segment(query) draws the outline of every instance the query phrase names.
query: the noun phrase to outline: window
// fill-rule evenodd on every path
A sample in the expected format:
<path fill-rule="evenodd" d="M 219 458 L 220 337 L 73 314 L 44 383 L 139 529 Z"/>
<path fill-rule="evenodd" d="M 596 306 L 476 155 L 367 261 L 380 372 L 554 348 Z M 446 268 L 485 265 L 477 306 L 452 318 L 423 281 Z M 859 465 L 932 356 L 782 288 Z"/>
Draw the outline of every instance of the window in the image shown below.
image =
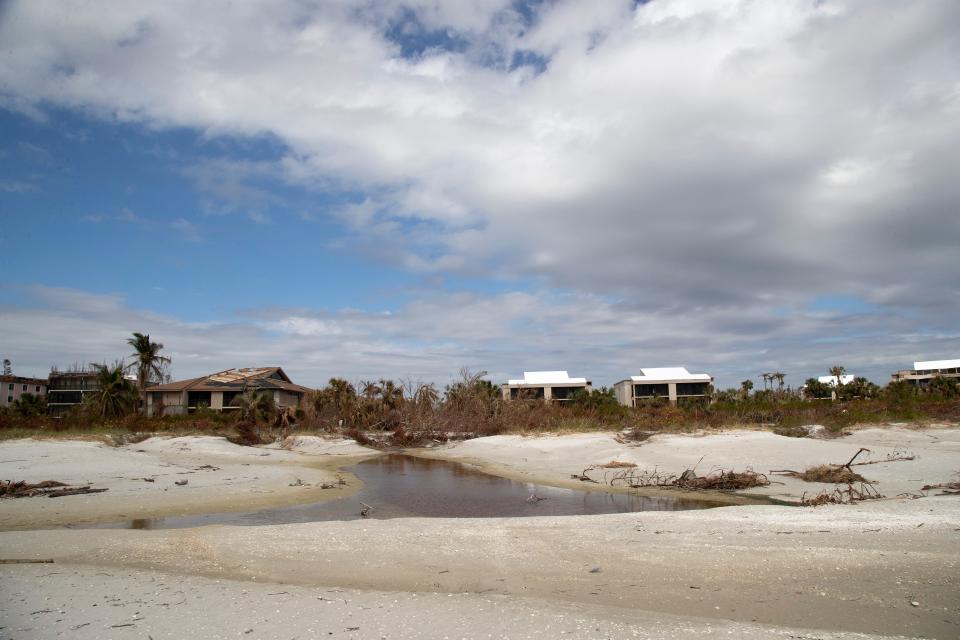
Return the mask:
<path fill-rule="evenodd" d="M 552 398 L 556 400 L 567 400 L 571 398 L 575 392 L 586 388 L 584 387 L 553 387 L 552 392 Z"/>
<path fill-rule="evenodd" d="M 677 395 L 681 396 L 708 395 L 708 383 L 703 382 L 701 383 L 677 383 Z"/>
<path fill-rule="evenodd" d="M 41 389 L 40 385 L 36 385 L 35 389 L 36 393 L 40 393 Z"/>
<path fill-rule="evenodd" d="M 634 397 L 640 398 L 649 397 L 669 397 L 669 385 L 665 383 L 661 383 L 657 384 L 634 384 Z"/>
<path fill-rule="evenodd" d="M 28 387 L 28 385 L 27 384 L 23 384 L 22 387 L 22 391 L 25 392 L 27 391 Z"/>
<path fill-rule="evenodd" d="M 544 387 L 526 387 L 524 388 L 511 388 L 511 399 L 534 400 L 542 400 L 545 396 Z"/>
<path fill-rule="evenodd" d="M 8 404 L 13 402 L 13 398 L 12 396 L 8 396 L 7 398 L 7 402 Z"/>
<path fill-rule="evenodd" d="M 211 405 L 211 392 L 195 391 L 188 391 L 188 407 L 195 407 L 206 406 L 208 409 Z"/>
<path fill-rule="evenodd" d="M 14 384 L 12 383 L 11 382 L 8 386 L 8 390 L 13 391 L 14 389 Z"/>

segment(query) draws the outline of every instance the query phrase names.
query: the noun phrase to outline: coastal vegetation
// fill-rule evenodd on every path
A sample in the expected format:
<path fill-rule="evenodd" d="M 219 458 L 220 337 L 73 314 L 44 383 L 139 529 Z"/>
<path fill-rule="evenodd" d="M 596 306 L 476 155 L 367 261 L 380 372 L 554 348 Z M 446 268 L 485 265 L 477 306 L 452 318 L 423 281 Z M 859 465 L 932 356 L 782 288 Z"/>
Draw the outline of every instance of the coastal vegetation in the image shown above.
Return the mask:
<path fill-rule="evenodd" d="M 294 432 L 343 434 L 368 443 L 400 446 L 508 433 L 527 433 L 620 430 L 636 433 L 694 431 L 699 429 L 752 428 L 768 429 L 784 435 L 808 436 L 804 425 L 822 425 L 827 436 L 855 425 L 900 422 L 960 421 L 960 389 L 955 381 L 943 377 L 922 390 L 904 382 L 893 382 L 882 388 L 864 380 L 820 390 L 815 379 L 807 383 L 806 400 L 795 390 L 768 388 L 751 393 L 744 388 L 715 391 L 711 402 L 672 406 L 664 402 L 651 402 L 635 408 L 619 405 L 609 389 L 577 394 L 565 403 L 546 404 L 536 400 L 503 401 L 498 388 L 480 375 L 464 371 L 458 381 L 440 389 L 436 385 L 388 380 L 366 381 L 357 384 L 335 377 L 324 387 L 309 394 L 294 412 L 276 411 L 264 397 L 253 394 L 236 399 L 240 409 L 226 414 L 203 408 L 189 414 L 148 418 L 137 412 L 137 387 L 123 375 L 122 364 L 96 366 L 101 387 L 83 405 L 56 417 L 42 413 L 42 399 L 25 397 L 0 413 L 0 439 L 42 435 L 113 435 L 126 438 L 133 434 L 162 433 L 208 433 L 234 437 L 243 432 L 245 442 L 268 441 Z"/>
<path fill-rule="evenodd" d="M 170 433 L 203 433 L 224 435 L 244 445 L 270 441 L 295 432 L 342 434 L 376 446 L 406 446 L 508 433 L 529 433 L 616 430 L 641 438 L 657 432 L 680 432 L 704 429 L 745 428 L 768 429 L 782 435 L 802 437 L 810 434 L 809 425 L 818 425 L 818 435 L 837 434 L 854 425 L 899 422 L 960 421 L 960 385 L 955 378 L 936 377 L 923 389 L 901 380 L 881 387 L 859 376 L 844 384 L 845 368 L 839 364 L 829 367 L 829 383 L 810 377 L 799 390 L 784 385 L 785 372 L 762 373 L 763 388 L 755 390 L 749 378 L 733 389 L 713 389 L 709 398 L 696 398 L 672 407 L 665 398 L 655 398 L 633 408 L 619 404 L 612 389 L 578 390 L 568 400 L 546 404 L 532 397 L 504 401 L 500 388 L 485 378 L 486 373 L 462 369 L 456 381 L 441 388 L 429 383 L 383 379 L 353 382 L 335 376 L 322 388 L 308 393 L 297 409 L 278 409 L 269 396 L 249 391 L 233 399 L 234 411 L 222 413 L 203 406 L 189 414 L 147 417 L 144 411 L 146 387 L 170 380 L 171 358 L 159 354 L 164 345 L 151 341 L 149 334 L 135 333 L 126 341 L 134 350 L 131 363 L 91 364 L 97 376 L 96 390 L 86 395 L 82 404 L 55 416 L 46 414 L 44 397 L 26 394 L 0 412 L 0 439 L 50 434 L 112 436 L 126 440 L 137 434 Z"/>

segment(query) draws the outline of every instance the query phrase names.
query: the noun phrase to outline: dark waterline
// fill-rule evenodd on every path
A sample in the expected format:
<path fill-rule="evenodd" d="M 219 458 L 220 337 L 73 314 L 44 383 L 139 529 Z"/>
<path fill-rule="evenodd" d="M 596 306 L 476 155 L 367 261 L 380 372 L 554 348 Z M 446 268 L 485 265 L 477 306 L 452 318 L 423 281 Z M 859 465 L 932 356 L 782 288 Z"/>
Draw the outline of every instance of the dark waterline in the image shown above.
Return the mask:
<path fill-rule="evenodd" d="M 243 525 L 264 525 L 360 519 L 361 502 L 373 506 L 368 518 L 383 519 L 402 517 L 452 517 L 457 518 L 585 515 L 653 511 L 677 511 L 723 506 L 715 502 L 669 497 L 649 497 L 558 488 L 515 481 L 476 471 L 459 463 L 420 458 L 402 454 L 392 454 L 367 460 L 346 468 L 364 482 L 363 490 L 351 496 L 322 502 L 273 508 L 252 512 L 237 512 L 141 519 L 95 526 L 102 528 L 162 529 L 192 527 L 216 524 Z"/>

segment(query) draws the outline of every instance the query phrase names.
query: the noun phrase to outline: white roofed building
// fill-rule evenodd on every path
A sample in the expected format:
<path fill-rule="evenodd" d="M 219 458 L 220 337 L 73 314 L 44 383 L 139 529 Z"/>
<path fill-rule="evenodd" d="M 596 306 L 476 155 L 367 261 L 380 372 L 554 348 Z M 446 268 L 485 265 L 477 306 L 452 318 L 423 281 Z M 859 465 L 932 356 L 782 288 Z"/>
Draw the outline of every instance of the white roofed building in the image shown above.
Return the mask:
<path fill-rule="evenodd" d="M 929 384 L 930 380 L 938 376 L 960 379 L 960 359 L 950 359 L 946 360 L 922 361 L 914 361 L 914 368 L 910 370 L 902 370 L 892 374 L 892 381 L 906 381 L 918 387 L 923 387 Z"/>
<path fill-rule="evenodd" d="M 504 400 L 527 399 L 538 399 L 547 402 L 564 402 L 570 400 L 574 393 L 579 390 L 592 391 L 592 382 L 584 378 L 571 378 L 567 371 L 537 371 L 533 372 L 524 372 L 523 379 L 512 379 L 501 386 Z"/>
<path fill-rule="evenodd" d="M 703 402 L 711 397 L 714 378 L 706 373 L 691 374 L 685 367 L 666 367 L 664 368 L 643 368 L 640 375 L 634 375 L 615 384 L 614 389 L 618 401 L 625 406 L 637 406 L 641 404 L 660 400 L 668 402 L 672 405 L 682 404 L 692 401 Z"/>
<path fill-rule="evenodd" d="M 818 382 L 832 386 L 837 386 L 837 376 L 830 375 L 826 376 L 818 376 Z M 840 376 L 840 384 L 843 385 L 851 384 L 856 377 L 852 374 L 844 374 Z"/>

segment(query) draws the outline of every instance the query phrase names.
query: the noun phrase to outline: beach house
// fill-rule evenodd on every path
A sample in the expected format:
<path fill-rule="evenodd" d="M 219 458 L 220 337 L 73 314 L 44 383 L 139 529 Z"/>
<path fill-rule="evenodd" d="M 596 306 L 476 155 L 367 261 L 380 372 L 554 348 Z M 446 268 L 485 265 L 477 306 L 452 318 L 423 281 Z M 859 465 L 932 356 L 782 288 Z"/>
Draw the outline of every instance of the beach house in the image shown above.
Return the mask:
<path fill-rule="evenodd" d="M 238 396 L 250 390 L 271 395 L 278 408 L 296 407 L 309 389 L 293 383 L 281 367 L 262 367 L 258 368 L 234 368 L 201 377 L 147 387 L 147 415 L 152 416 L 189 413 L 201 408 L 208 408 L 217 411 L 229 411 L 237 408 L 233 403 Z"/>

